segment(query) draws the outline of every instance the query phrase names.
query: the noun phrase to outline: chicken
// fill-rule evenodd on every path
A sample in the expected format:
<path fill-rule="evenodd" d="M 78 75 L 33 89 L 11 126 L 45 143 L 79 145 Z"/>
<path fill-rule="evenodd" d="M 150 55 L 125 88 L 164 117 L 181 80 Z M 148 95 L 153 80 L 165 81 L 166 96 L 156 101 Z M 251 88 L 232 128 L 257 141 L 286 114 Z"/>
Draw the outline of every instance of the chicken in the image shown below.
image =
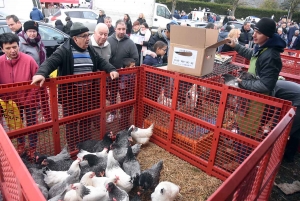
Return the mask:
<path fill-rule="evenodd" d="M 154 201 L 171 201 L 175 200 L 178 195 L 181 196 L 180 192 L 180 187 L 177 185 L 173 183 L 166 181 L 162 181 L 164 182 L 160 182 L 155 189 L 155 190 L 151 195 L 151 200 Z"/>
<path fill-rule="evenodd" d="M 49 201 L 60 201 L 64 200 L 64 201 L 66 200 L 65 197 L 69 190 L 67 186 L 61 190 L 63 191 L 54 197 L 48 200 Z M 73 201 L 77 200 L 77 198 L 76 193 L 74 198 L 73 196 Z"/>
<path fill-rule="evenodd" d="M 106 148 L 105 148 L 100 152 L 98 152 L 92 153 L 81 149 L 77 155 L 77 159 L 78 158 L 82 159 L 84 155 L 91 154 L 95 155 L 100 158 L 105 156 L 105 155 L 107 156 L 108 149 Z"/>
<path fill-rule="evenodd" d="M 222 77 L 224 80 L 224 84 L 230 86 L 237 88 L 239 88 L 237 78 L 234 76 L 230 74 L 223 74 Z"/>
<path fill-rule="evenodd" d="M 40 169 L 41 168 L 46 167 L 50 169 L 50 170 L 57 171 L 67 171 L 71 165 L 74 161 L 71 159 L 58 161 L 56 162 L 52 160 L 47 158 L 47 156 L 43 155 L 36 158 L 36 163 Z"/>
<path fill-rule="evenodd" d="M 80 171 L 79 162 L 80 164 L 80 159 L 78 159 L 73 162 L 68 171 L 55 171 L 49 170 L 45 172 L 45 176 L 44 180 L 46 184 L 47 184 L 49 188 L 53 187 L 56 184 L 62 182 L 68 178 L 69 176 L 75 172 Z"/>
<path fill-rule="evenodd" d="M 113 151 L 113 155 L 115 159 L 119 162 L 120 165 L 122 165 L 125 159 L 126 154 L 127 152 L 128 147 L 129 146 L 125 147 L 124 144 L 119 143 L 122 141 L 117 142 L 116 140 L 111 146 L 111 150 Z"/>
<path fill-rule="evenodd" d="M 109 177 L 96 177 L 94 172 L 88 172 L 82 177 L 80 183 L 81 183 L 86 186 L 92 186 L 97 188 L 98 187 L 102 188 L 106 186 L 106 184 L 111 183 L 109 182 L 113 182 L 115 183 L 117 181 L 115 177 L 107 178 Z"/>
<path fill-rule="evenodd" d="M 141 193 L 140 192 L 136 192 L 138 193 L 131 199 L 129 200 L 132 201 L 141 201 Z"/>
<path fill-rule="evenodd" d="M 107 177 L 109 178 L 113 177 L 117 177 L 117 181 L 116 183 L 119 187 L 127 192 L 128 192 L 133 188 L 133 184 L 131 181 L 131 177 L 123 171 L 123 170 L 117 160 L 113 157 L 113 153 L 111 149 L 108 154 L 108 158 L 106 170 L 105 172 Z"/>
<path fill-rule="evenodd" d="M 77 147 L 78 150 L 85 150 L 89 152 L 92 152 L 94 147 L 97 143 L 101 141 L 102 140 L 89 139 L 91 140 L 82 141 L 84 142 L 79 142 L 76 147 Z"/>
<path fill-rule="evenodd" d="M 129 201 L 129 197 L 127 193 L 123 190 L 121 189 L 112 182 L 111 182 L 107 184 L 106 187 L 107 190 L 109 195 L 109 201 Z"/>
<path fill-rule="evenodd" d="M 56 184 L 52 187 L 50 188 L 49 193 L 49 198 L 52 198 L 58 195 L 63 192 L 65 188 L 71 184 L 76 183 L 79 181 L 80 169 L 77 169 L 79 170 L 73 172 L 62 182 Z"/>
<path fill-rule="evenodd" d="M 68 145 L 66 144 L 59 154 L 58 154 L 54 156 L 48 156 L 47 159 L 52 160 L 55 162 L 65 160 L 69 160 L 71 159 L 70 155 L 68 151 Z"/>
<path fill-rule="evenodd" d="M 154 124 L 151 124 L 147 129 L 143 129 L 136 127 L 133 125 L 129 128 L 133 128 L 133 129 L 130 135 L 131 135 L 133 139 L 134 139 L 136 143 L 141 144 L 147 144 L 149 142 L 150 138 L 152 135 L 153 134 L 153 130 Z"/>
<path fill-rule="evenodd" d="M 132 149 L 133 154 L 136 156 L 138 155 L 141 149 L 142 144 L 136 144 L 131 147 Z"/>
<path fill-rule="evenodd" d="M 42 170 L 35 168 L 30 168 L 28 169 L 32 177 L 36 183 L 46 199 L 48 199 L 48 191 L 47 186 L 44 180 L 44 175 Z"/>
<path fill-rule="evenodd" d="M 127 147 L 129 146 L 131 141 L 132 141 L 132 136 L 131 138 L 130 134 L 133 129 L 134 128 L 130 128 L 129 130 L 126 129 L 121 131 L 117 133 L 116 137 L 115 142 L 121 145 L 123 146 L 121 147 Z"/>
<path fill-rule="evenodd" d="M 91 154 L 90 154 L 83 156 L 83 161 L 87 161 L 88 162 L 88 166 L 81 167 L 81 171 L 82 170 L 80 178 L 86 173 L 90 171 L 92 171 L 96 173 L 98 175 L 104 174 L 107 164 L 107 152 L 105 152 L 104 154 L 103 152 L 103 157 L 100 158 L 95 155 Z"/>
<path fill-rule="evenodd" d="M 158 184 L 161 170 L 162 170 L 163 165 L 163 161 L 161 160 L 156 164 L 151 167 L 151 168 L 144 171 L 140 174 L 139 179 L 139 185 L 143 190 L 154 189 L 154 187 Z"/>
<path fill-rule="evenodd" d="M 111 132 L 107 132 L 104 136 L 103 140 L 99 141 L 98 143 L 94 145 L 93 150 L 92 148 L 91 152 L 99 152 L 103 150 L 104 148 L 108 148 L 108 150 L 110 146 L 113 142 L 114 137 L 115 138 L 114 134 Z"/>
<path fill-rule="evenodd" d="M 76 191 L 77 197 L 79 200 L 88 201 L 94 201 L 107 200 L 108 198 L 108 194 L 105 189 L 106 188 L 100 189 L 102 188 L 97 188 L 90 186 L 84 186 L 84 185 L 80 183 L 76 183 L 72 185 L 71 188 Z"/>
<path fill-rule="evenodd" d="M 129 145 L 127 152 L 123 165 L 123 168 L 124 172 L 131 176 L 133 184 L 136 186 L 138 185 L 138 176 L 140 175 L 141 171 L 140 165 L 136 158 L 132 152 L 132 149 Z"/>

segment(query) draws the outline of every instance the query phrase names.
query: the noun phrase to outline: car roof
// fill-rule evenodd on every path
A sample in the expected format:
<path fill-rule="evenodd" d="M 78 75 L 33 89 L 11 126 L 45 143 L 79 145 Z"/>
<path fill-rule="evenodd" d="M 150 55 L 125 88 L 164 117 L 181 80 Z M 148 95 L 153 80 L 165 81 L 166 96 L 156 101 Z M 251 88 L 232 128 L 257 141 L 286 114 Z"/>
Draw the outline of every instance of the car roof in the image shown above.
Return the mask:
<path fill-rule="evenodd" d="M 85 8 L 74 8 L 70 9 L 61 9 L 59 10 L 63 12 L 66 11 L 91 11 L 96 12 L 96 11 L 91 9 Z"/>

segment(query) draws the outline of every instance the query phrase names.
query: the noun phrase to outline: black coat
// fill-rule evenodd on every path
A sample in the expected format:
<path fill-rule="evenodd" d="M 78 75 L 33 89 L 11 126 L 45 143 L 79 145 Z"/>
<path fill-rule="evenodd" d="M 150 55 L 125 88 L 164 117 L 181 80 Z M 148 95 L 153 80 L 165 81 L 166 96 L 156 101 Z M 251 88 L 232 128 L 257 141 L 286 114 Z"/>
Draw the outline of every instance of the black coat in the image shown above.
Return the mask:
<path fill-rule="evenodd" d="M 60 76 L 73 75 L 74 69 L 74 60 L 71 48 L 71 40 L 73 39 L 68 39 L 65 43 L 58 47 L 56 51 L 48 58 L 45 61 L 40 67 L 37 72 L 36 75 L 41 75 L 45 77 L 48 77 L 54 70 L 58 69 L 58 76 Z M 88 49 L 93 63 L 93 67 L 92 71 L 95 72 L 99 70 L 104 71 L 108 73 L 114 71 L 116 71 L 116 68 L 109 63 L 104 59 L 98 55 L 92 46 L 89 45 Z"/>
<path fill-rule="evenodd" d="M 165 43 L 167 46 L 168 44 L 168 43 L 164 37 L 162 36 L 162 32 L 165 30 L 162 30 L 158 29 L 158 30 L 155 34 L 151 36 L 148 42 L 148 50 L 150 50 L 154 52 L 155 52 L 153 46 L 154 48 L 154 45 L 157 41 L 161 41 Z M 163 58 L 163 63 L 167 63 L 168 61 L 167 54 L 165 54 Z M 167 48 L 167 53 L 168 53 L 168 49 Z M 168 48 L 170 47 L 166 47 Z"/>
<path fill-rule="evenodd" d="M 100 23 L 104 23 L 104 20 L 106 16 L 104 13 L 103 15 L 99 15 L 98 19 L 97 20 L 97 24 Z"/>
<path fill-rule="evenodd" d="M 126 27 L 126 34 L 131 34 L 132 28 L 132 24 L 131 20 L 127 20 L 129 21 L 125 21 Z"/>
<path fill-rule="evenodd" d="M 66 25 L 65 25 L 63 30 L 66 34 L 70 34 L 70 29 L 73 23 L 72 21 L 68 21 Z"/>
<path fill-rule="evenodd" d="M 108 36 L 111 36 L 114 32 L 115 34 L 115 29 L 112 25 L 109 29 L 109 33 Z"/>
<path fill-rule="evenodd" d="M 248 41 L 252 41 L 253 39 L 252 35 L 253 35 L 254 32 L 252 28 L 248 31 L 244 30 L 243 26 L 241 29 L 241 33 L 239 39 L 238 38 L 239 44 L 240 44 L 244 46 L 250 42 Z"/>
<path fill-rule="evenodd" d="M 235 51 L 234 48 L 233 48 L 226 44 L 224 44 L 224 46 L 222 48 L 221 52 L 224 52 Z"/>
<path fill-rule="evenodd" d="M 142 18 L 138 18 L 137 21 L 139 21 L 140 25 L 142 25 L 142 23 L 146 22 L 146 20 Z"/>

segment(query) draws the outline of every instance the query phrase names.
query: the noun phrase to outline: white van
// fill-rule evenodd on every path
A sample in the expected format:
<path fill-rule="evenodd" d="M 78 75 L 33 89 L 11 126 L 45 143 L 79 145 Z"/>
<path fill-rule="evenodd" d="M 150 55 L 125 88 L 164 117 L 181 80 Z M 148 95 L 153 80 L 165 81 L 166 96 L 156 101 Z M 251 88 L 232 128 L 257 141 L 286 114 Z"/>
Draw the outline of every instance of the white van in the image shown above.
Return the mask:
<path fill-rule="evenodd" d="M 158 27 L 166 28 L 166 24 L 167 24 L 173 19 L 172 15 L 167 6 L 163 4 L 155 3 L 155 0 L 93 0 L 93 10 L 99 11 L 100 10 L 104 10 L 106 15 L 112 18 L 113 24 L 118 20 L 124 18 L 124 14 L 128 14 L 130 16 L 132 23 L 138 19 L 140 13 L 143 13 L 145 17 L 147 23 L 152 30 L 152 32 L 156 32 Z"/>

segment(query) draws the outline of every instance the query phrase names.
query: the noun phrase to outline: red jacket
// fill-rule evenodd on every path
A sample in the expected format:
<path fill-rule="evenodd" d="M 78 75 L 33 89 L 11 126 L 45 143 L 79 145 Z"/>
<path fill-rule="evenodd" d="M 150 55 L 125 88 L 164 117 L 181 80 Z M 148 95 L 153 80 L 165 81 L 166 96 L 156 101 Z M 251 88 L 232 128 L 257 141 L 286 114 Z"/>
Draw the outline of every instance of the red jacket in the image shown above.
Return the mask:
<path fill-rule="evenodd" d="M 19 52 L 18 58 L 13 60 L 8 60 L 6 55 L 0 56 L 0 84 L 9 84 L 21 82 L 30 81 L 37 71 L 38 69 L 38 65 L 32 57 L 21 52 Z M 47 104 L 42 104 L 43 108 L 47 108 L 48 108 L 48 96 L 47 91 L 43 88 L 35 88 L 33 89 L 20 91 L 2 94 L 0 92 L 0 98 L 5 101 L 12 100 L 19 106 L 26 106 L 35 107 L 42 101 Z M 50 111 L 47 109 L 47 113 Z"/>

